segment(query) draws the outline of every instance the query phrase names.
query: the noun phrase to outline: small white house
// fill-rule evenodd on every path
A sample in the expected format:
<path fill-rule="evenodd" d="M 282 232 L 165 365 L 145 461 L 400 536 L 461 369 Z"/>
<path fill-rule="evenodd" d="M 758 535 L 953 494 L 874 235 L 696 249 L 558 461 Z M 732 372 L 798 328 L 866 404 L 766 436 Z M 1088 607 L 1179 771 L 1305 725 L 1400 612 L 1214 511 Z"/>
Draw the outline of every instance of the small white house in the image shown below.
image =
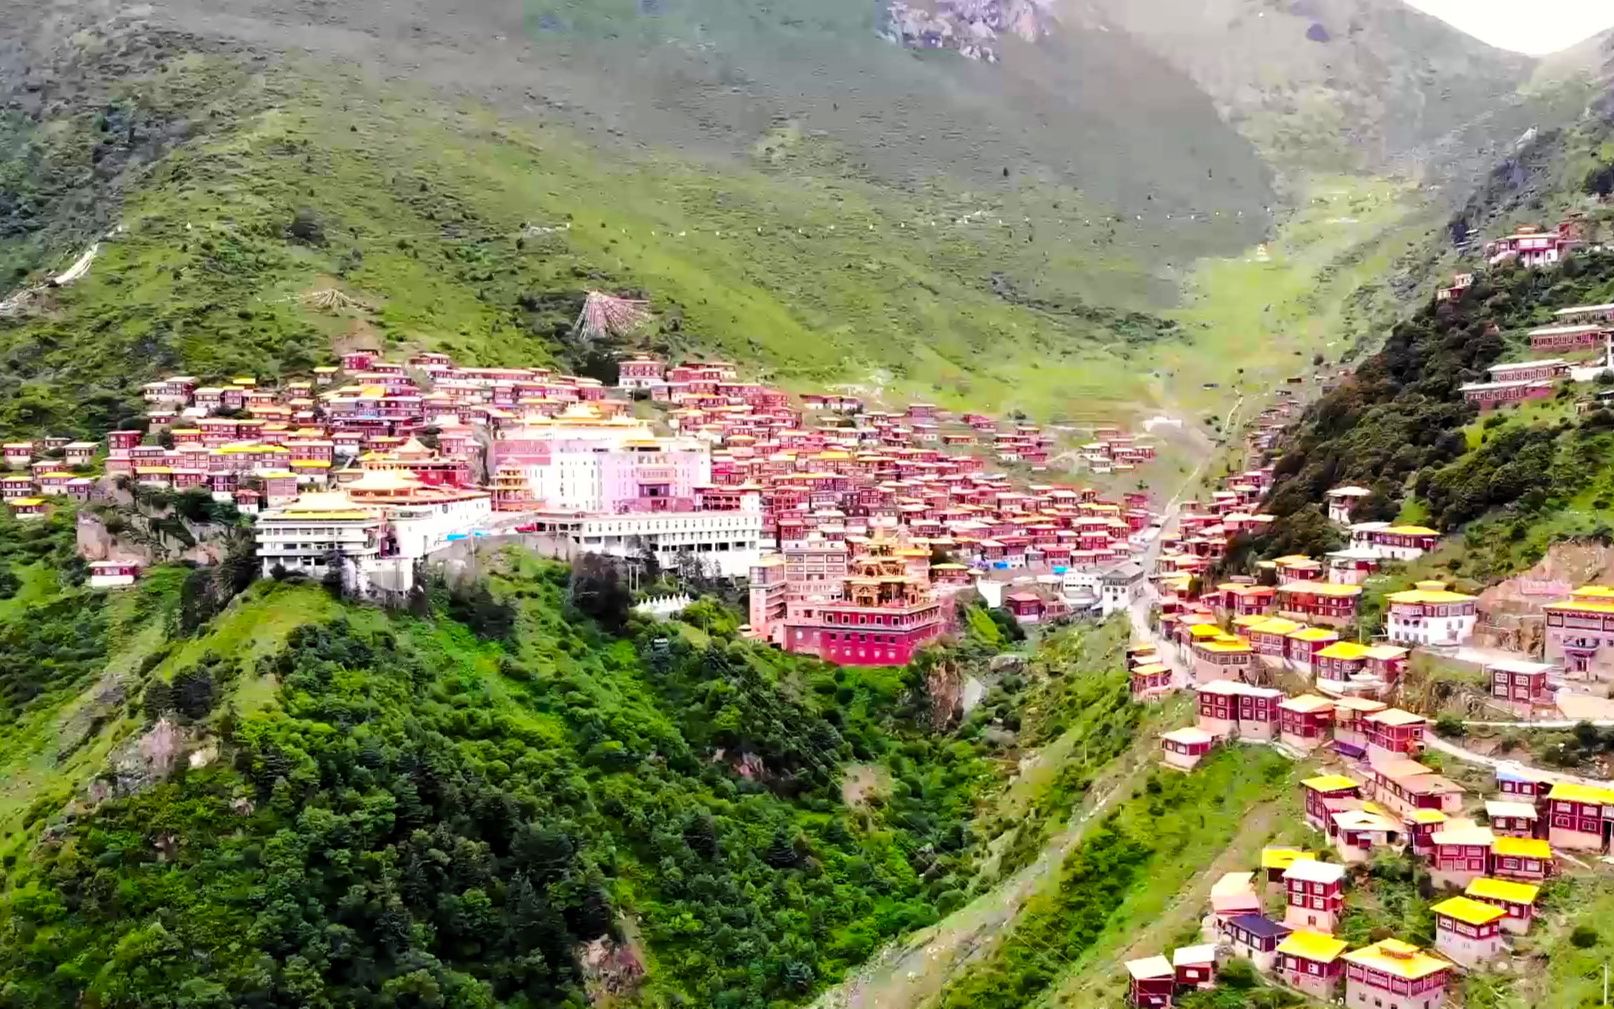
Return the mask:
<path fill-rule="evenodd" d="M 120 561 L 96 561 L 89 564 L 88 584 L 91 588 L 104 589 L 124 588 L 134 585 L 141 571 L 141 566 L 138 562 Z"/>

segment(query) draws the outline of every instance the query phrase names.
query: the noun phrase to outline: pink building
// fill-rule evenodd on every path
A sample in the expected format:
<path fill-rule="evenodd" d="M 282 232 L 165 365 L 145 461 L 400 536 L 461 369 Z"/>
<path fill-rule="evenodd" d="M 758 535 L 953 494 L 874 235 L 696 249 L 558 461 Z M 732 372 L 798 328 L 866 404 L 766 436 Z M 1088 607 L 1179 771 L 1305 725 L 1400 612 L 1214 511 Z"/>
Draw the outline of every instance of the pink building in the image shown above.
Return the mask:
<path fill-rule="evenodd" d="M 1520 838 L 1533 838 L 1538 836 L 1541 821 L 1538 809 L 1533 803 L 1514 800 L 1486 800 L 1485 805 L 1486 817 L 1496 835 Z"/>
<path fill-rule="evenodd" d="M 1534 329 L 1528 333 L 1532 351 L 1584 350 L 1604 347 L 1614 329 L 1605 324 L 1559 325 Z"/>
<path fill-rule="evenodd" d="M 1194 727 L 1187 727 L 1162 734 L 1163 760 L 1167 765 L 1185 771 L 1194 769 L 1213 748 L 1217 738 L 1202 730 Z"/>
<path fill-rule="evenodd" d="M 1587 585 L 1573 591 L 1569 599 L 1551 603 L 1544 607 L 1546 631 L 1545 658 L 1547 662 L 1561 664 L 1566 672 L 1595 674 L 1598 678 L 1607 678 L 1614 650 L 1614 586 Z"/>
<path fill-rule="evenodd" d="M 1567 361 L 1560 359 L 1553 359 L 1492 365 L 1488 370 L 1489 380 L 1494 383 L 1504 383 L 1526 381 L 1553 381 L 1568 378 L 1570 374 L 1570 366 Z"/>
<path fill-rule="evenodd" d="M 1564 221 L 1554 230 L 1545 230 L 1535 225 L 1521 226 L 1512 234 L 1486 243 L 1485 254 L 1489 263 L 1493 265 L 1511 259 L 1526 267 L 1543 267 L 1556 265 L 1582 243 L 1575 221 Z"/>
<path fill-rule="evenodd" d="M 1465 896 L 1454 896 L 1436 904 L 1430 909 L 1435 919 L 1436 933 L 1435 948 L 1450 959 L 1469 968 L 1477 968 L 1499 956 L 1503 951 L 1501 923 L 1507 913 L 1500 908 Z"/>
<path fill-rule="evenodd" d="M 1614 789 L 1571 782 L 1559 782 L 1552 785 L 1546 800 L 1547 809 L 1548 839 L 1554 848 L 1587 851 L 1603 851 L 1607 849 L 1611 832 L 1614 828 Z"/>
<path fill-rule="evenodd" d="M 1516 710 L 1527 714 L 1537 706 L 1551 705 L 1554 700 L 1548 688 L 1547 675 L 1554 667 L 1548 664 L 1520 661 L 1503 661 L 1494 663 L 1487 667 L 1492 698 Z"/>
<path fill-rule="evenodd" d="M 1485 902 L 1503 910 L 1504 916 L 1500 920 L 1502 929 L 1513 934 L 1526 934 L 1533 922 L 1539 891 L 1538 885 L 1489 877 L 1483 877 L 1471 881 L 1465 891 L 1465 896 Z"/>
<path fill-rule="evenodd" d="M 1346 963 L 1346 1007 L 1381 1009 L 1439 1009 L 1445 1003 L 1445 991 L 1453 970 L 1453 964 L 1444 958 L 1433 956 L 1410 944 L 1396 939 L 1388 939 L 1342 955 Z"/>
<path fill-rule="evenodd" d="M 1316 999 L 1331 1002 L 1335 996 L 1343 975 L 1344 961 L 1340 958 L 1349 944 L 1325 933 L 1311 930 L 1296 930 L 1277 947 L 1279 976 L 1288 985 Z"/>
<path fill-rule="evenodd" d="M 1305 779 L 1301 782 L 1305 804 L 1305 817 L 1307 824 L 1323 834 L 1327 832 L 1332 813 L 1345 807 L 1350 800 L 1360 800 L 1362 796 L 1361 784 L 1346 776 L 1337 774 L 1327 774 Z"/>
<path fill-rule="evenodd" d="M 1432 838 L 1434 848 L 1430 862 L 1431 876 L 1437 885 L 1466 886 L 1473 880 L 1488 874 L 1491 846 L 1496 838 L 1490 828 L 1454 821 L 1447 824 L 1443 830 L 1435 832 Z"/>
<path fill-rule="evenodd" d="M 1295 749 L 1308 752 L 1321 746 L 1330 740 L 1333 714 L 1333 702 L 1327 698 L 1316 695 L 1308 694 L 1287 699 L 1279 704 L 1280 729 L 1279 736 L 1280 742 Z"/>
<path fill-rule="evenodd" d="M 1467 383 L 1460 388 L 1466 402 L 1483 410 L 1527 400 L 1549 398 L 1553 393 L 1554 388 L 1551 380 L 1508 380 L 1483 383 Z"/>
<path fill-rule="evenodd" d="M 1290 928 L 1332 933 L 1344 908 L 1343 885 L 1346 869 L 1344 865 L 1310 860 L 1296 860 L 1284 874 L 1286 906 L 1284 922 Z"/>
<path fill-rule="evenodd" d="M 665 375 L 665 363 L 657 359 L 646 357 L 636 357 L 620 361 L 618 387 L 628 389 L 650 389 L 662 383 Z"/>

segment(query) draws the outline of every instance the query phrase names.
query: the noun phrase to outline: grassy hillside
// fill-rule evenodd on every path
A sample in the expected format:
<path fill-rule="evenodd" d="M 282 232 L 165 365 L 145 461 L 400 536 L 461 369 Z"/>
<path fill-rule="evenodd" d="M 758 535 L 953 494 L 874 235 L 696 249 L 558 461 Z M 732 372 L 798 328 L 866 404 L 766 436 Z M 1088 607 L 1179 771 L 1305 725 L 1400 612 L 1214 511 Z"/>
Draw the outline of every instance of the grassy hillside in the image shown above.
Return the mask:
<path fill-rule="evenodd" d="M 1084 965 L 1137 941 L 1138 930 L 1177 905 L 1181 891 L 1233 841 L 1251 810 L 1284 794 L 1292 764 L 1268 749 L 1236 747 L 1222 751 L 1192 775 L 1159 770 L 1107 817 L 1065 859 L 1053 886 L 1031 898 L 998 948 L 952 983 L 938 1004 L 945 1009 L 960 1007 L 1019 1009 L 1051 999 L 1050 1004 L 1087 1005 L 1092 996 L 1077 997 L 1063 986 L 1078 985 Z M 1177 935 L 1160 935 L 1160 947 L 1171 945 Z M 1191 914 L 1179 924 L 1185 930 L 1196 917 Z"/>
<path fill-rule="evenodd" d="M 378 94 L 357 80 L 248 73 L 231 62 L 189 58 L 123 84 L 112 102 L 121 117 L 161 123 L 181 116 L 205 120 L 230 104 L 239 118 L 210 127 L 146 167 L 115 218 L 119 226 L 82 282 L 45 294 L 40 312 L 0 322 L 0 345 L 9 364 L 0 429 L 97 431 L 129 411 L 138 382 L 158 370 L 265 374 L 305 368 L 350 345 L 441 348 L 485 364 L 583 359 L 591 349 L 567 343 L 570 322 L 587 288 L 647 291 L 663 322 L 648 344 L 662 352 L 713 351 L 744 361 L 789 384 L 849 381 L 867 390 L 1086 419 L 1199 406 L 1225 408 L 1239 384 L 1260 390 L 1348 328 L 1340 314 L 1358 285 L 1379 278 L 1421 221 L 1406 190 L 1343 179 L 1323 182 L 1263 253 L 1205 262 L 1193 275 L 1194 302 L 1169 318 L 1103 305 L 1147 304 L 1170 296 L 1149 256 L 1084 207 L 1080 194 L 1034 184 L 996 197 L 930 184 L 894 199 L 889 189 L 846 177 L 824 143 L 784 129 L 754 164 L 720 169 L 664 154 L 601 161 L 599 150 L 559 126 L 524 131 L 472 106 L 458 112 Z M 99 136 L 101 115 L 66 122 L 41 157 L 72 160 L 78 130 Z M 359 306 L 330 312 L 307 304 L 307 294 L 337 287 Z M 318 226 L 314 240 L 299 240 L 288 229 L 301 211 Z"/>
<path fill-rule="evenodd" d="M 1531 125 L 1531 113 L 1514 92 L 1530 71 L 1531 59 L 1494 49 L 1397 0 L 1310 0 L 1300 3 L 1254 0 L 1183 5 L 1172 0 L 1099 0 L 1093 5 L 1107 22 L 1122 27 L 1198 82 L 1230 119 L 1272 161 L 1290 171 L 1405 171 L 1414 166 L 1440 178 L 1458 174 Z"/>
<path fill-rule="evenodd" d="M 107 17 L 88 1 L 12 11 L 21 30 L 0 49 L 0 84 L 11 103 L 0 124 L 0 274 L 22 285 L 63 267 L 115 226 L 85 281 L 41 296 L 30 313 L 0 320 L 0 432 L 101 429 L 128 411 L 137 381 L 166 368 L 207 373 L 296 370 L 352 344 L 441 347 L 482 362 L 558 360 L 576 367 L 614 349 L 570 345 L 569 320 L 589 287 L 647 293 L 663 322 L 644 350 L 720 352 L 788 385 L 847 383 L 866 391 L 1074 420 L 1132 420 L 1162 412 L 1202 423 L 1288 374 L 1299 360 L 1367 339 L 1408 285 L 1386 282 L 1435 222 L 1427 193 L 1405 181 L 1291 171 L 1280 199 L 1259 153 L 1222 120 L 1205 87 L 1143 26 L 1136 38 L 1073 17 L 1037 46 L 1012 45 L 999 65 L 901 49 L 877 36 L 877 10 L 849 0 L 791 14 L 718 0 L 532 3 L 524 10 L 445 10 L 440 0 L 414 0 L 407 12 L 324 6 L 301 21 L 264 4 L 170 1 Z M 310 308 L 305 296 L 334 286 L 358 303 L 335 313 Z M 1471 76 L 1484 54 L 1470 53 L 1419 71 L 1438 81 L 1448 64 Z M 1420 111 L 1420 138 L 1449 112 Z M 288 231 L 300 210 L 313 227 L 300 239 Z"/>

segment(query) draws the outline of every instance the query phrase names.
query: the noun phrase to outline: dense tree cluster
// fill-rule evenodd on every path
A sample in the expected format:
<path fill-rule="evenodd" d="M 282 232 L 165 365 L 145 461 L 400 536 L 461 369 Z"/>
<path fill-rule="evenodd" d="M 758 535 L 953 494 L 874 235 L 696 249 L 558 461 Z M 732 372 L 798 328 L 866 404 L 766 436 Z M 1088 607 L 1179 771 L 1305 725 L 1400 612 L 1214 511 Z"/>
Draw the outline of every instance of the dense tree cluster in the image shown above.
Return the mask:
<path fill-rule="evenodd" d="M 1309 408 L 1275 467 L 1275 485 L 1267 508 L 1279 518 L 1254 548 L 1314 551 L 1325 544 L 1325 524 L 1315 507 L 1329 488 L 1350 482 L 1373 490 L 1363 509 L 1363 518 L 1391 519 L 1410 490 L 1429 496 L 1433 521 L 1447 528 L 1467 522 L 1497 505 L 1530 500 L 1551 468 L 1550 434 L 1511 434 L 1470 457 L 1463 430 L 1476 416 L 1457 391 L 1463 382 L 1479 381 L 1510 345 L 1505 334 L 1552 321 L 1552 310 L 1574 304 L 1605 300 L 1614 286 L 1614 257 L 1593 253 L 1570 259 L 1554 271 L 1502 268 L 1479 276 L 1459 300 L 1433 303 L 1395 327 L 1382 350 L 1362 363 L 1353 376 Z"/>
<path fill-rule="evenodd" d="M 868 956 L 880 943 L 957 905 L 974 871 L 974 806 L 995 770 L 978 735 L 938 735 L 916 719 L 915 683 L 900 670 L 841 670 L 724 638 L 722 628 L 685 634 L 632 619 L 615 635 L 573 610 L 577 585 L 562 567 L 538 564 L 448 607 L 471 620 L 486 607 L 509 608 L 508 633 L 479 635 L 441 611 L 427 618 L 362 611 L 293 632 L 286 646 L 249 672 L 224 655 L 205 654 L 129 703 L 147 719 L 166 717 L 219 736 L 223 760 L 192 769 L 55 828 L 7 873 L 0 909 L 0 1005 L 134 1007 L 582 1007 L 592 978 L 579 964 L 583 944 L 616 945 L 613 962 L 628 979 L 654 959 L 643 983 L 651 1005 L 764 1009 L 798 1001 Z M 274 704 L 239 713 L 227 700 L 246 675 L 278 685 Z M 848 797 L 848 770 L 861 766 L 877 786 Z"/>

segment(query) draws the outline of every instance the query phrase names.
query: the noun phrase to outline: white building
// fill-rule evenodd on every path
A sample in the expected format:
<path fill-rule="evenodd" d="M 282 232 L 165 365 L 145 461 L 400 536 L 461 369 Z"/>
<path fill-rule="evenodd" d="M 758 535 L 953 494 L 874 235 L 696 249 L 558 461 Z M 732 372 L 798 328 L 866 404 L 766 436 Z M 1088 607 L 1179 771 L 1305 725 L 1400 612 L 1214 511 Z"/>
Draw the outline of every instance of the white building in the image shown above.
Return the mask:
<path fill-rule="evenodd" d="M 1141 566 L 1132 562 L 1124 562 L 1104 572 L 1100 580 L 1100 605 L 1103 616 L 1107 617 L 1116 612 L 1128 609 L 1138 597 L 1146 582 L 1146 575 Z"/>
<path fill-rule="evenodd" d="M 263 573 L 268 576 L 277 567 L 321 579 L 330 571 L 329 560 L 339 557 L 356 568 L 379 556 L 384 522 L 378 510 L 357 505 L 346 493 L 308 494 L 286 505 L 262 513 L 256 520 L 256 536 Z"/>
<path fill-rule="evenodd" d="M 714 576 L 728 578 L 745 577 L 762 556 L 763 515 L 759 510 L 745 511 L 673 512 L 582 516 L 541 516 L 532 524 L 539 533 L 553 536 L 579 551 L 628 558 L 641 557 L 647 549 L 653 552 L 662 568 L 675 568 L 685 556 L 690 556 Z"/>
<path fill-rule="evenodd" d="M 1477 620 L 1477 600 L 1475 596 L 1449 591 L 1442 582 L 1419 582 L 1414 589 L 1388 594 L 1387 600 L 1386 634 L 1391 641 L 1404 645 L 1455 646 L 1467 640 L 1473 633 Z"/>
<path fill-rule="evenodd" d="M 1370 550 L 1383 560 L 1409 561 L 1414 560 L 1435 547 L 1439 540 L 1439 532 L 1426 527 L 1410 525 L 1396 525 L 1388 522 L 1377 521 L 1356 523 L 1349 527 L 1352 549 Z"/>
<path fill-rule="evenodd" d="M 108 589 L 128 587 L 134 585 L 142 567 L 138 562 L 118 561 L 95 561 L 89 563 L 88 585 L 92 588 Z"/>
<path fill-rule="evenodd" d="M 451 536 L 468 536 L 489 524 L 492 517 L 491 496 L 484 492 L 467 491 L 461 496 L 446 496 L 441 500 L 400 504 L 389 507 L 390 520 L 388 534 L 394 545 L 397 556 L 409 559 L 420 558 L 447 546 Z"/>
<path fill-rule="evenodd" d="M 1372 494 L 1371 490 L 1356 486 L 1341 486 L 1326 492 L 1329 519 L 1337 524 L 1345 526 L 1350 524 L 1352 514 L 1361 501 Z"/>

